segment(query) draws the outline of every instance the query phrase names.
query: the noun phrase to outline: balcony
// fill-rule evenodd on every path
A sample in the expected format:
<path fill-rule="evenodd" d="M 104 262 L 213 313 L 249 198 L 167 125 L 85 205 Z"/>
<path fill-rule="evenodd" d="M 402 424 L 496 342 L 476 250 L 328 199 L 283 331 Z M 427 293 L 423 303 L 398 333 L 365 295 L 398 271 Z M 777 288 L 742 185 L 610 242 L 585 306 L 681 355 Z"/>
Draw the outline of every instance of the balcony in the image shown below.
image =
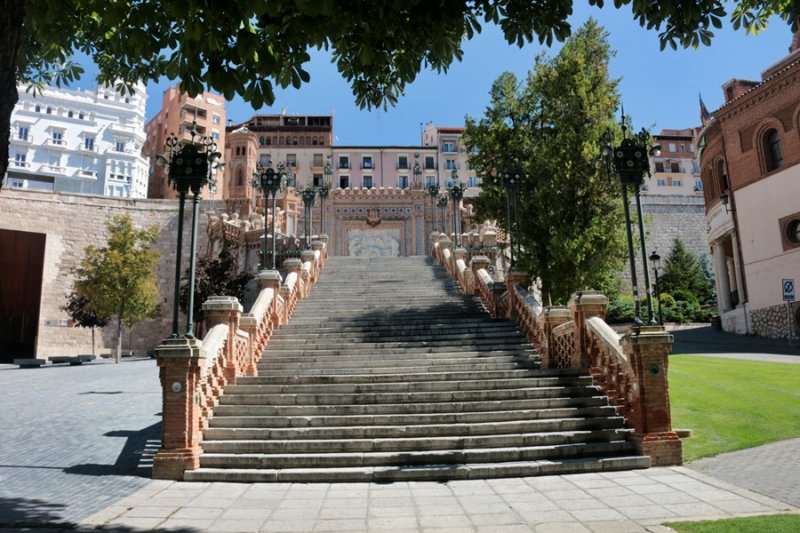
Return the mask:
<path fill-rule="evenodd" d="M 84 143 L 79 143 L 77 147 L 78 151 L 86 153 L 98 153 L 98 149 L 96 145 L 86 146 L 86 144 Z"/>
<path fill-rule="evenodd" d="M 97 179 L 97 171 L 85 169 L 79 169 L 74 173 L 74 177 L 80 178 Z"/>
<path fill-rule="evenodd" d="M 351 167 L 350 162 L 348 161 L 339 161 L 337 167 L 337 168 L 342 169 L 350 169 Z"/>
<path fill-rule="evenodd" d="M 370 161 L 363 161 L 361 165 L 361 169 L 374 169 L 374 164 Z"/>
<path fill-rule="evenodd" d="M 18 144 L 29 145 L 33 143 L 33 136 L 29 134 L 21 135 L 19 133 L 15 133 L 10 136 L 11 144 Z"/>
<path fill-rule="evenodd" d="M 27 161 L 19 161 L 15 159 L 9 159 L 9 167 L 13 167 L 17 169 L 25 169 L 30 170 L 31 166 L 31 163 Z"/>
<path fill-rule="evenodd" d="M 40 167 L 40 171 L 47 172 L 55 174 L 65 175 L 67 171 L 66 167 L 55 165 L 44 164 Z"/>
<path fill-rule="evenodd" d="M 49 138 L 45 140 L 44 145 L 49 148 L 56 148 L 64 150 L 68 148 L 65 139 L 59 139 Z"/>

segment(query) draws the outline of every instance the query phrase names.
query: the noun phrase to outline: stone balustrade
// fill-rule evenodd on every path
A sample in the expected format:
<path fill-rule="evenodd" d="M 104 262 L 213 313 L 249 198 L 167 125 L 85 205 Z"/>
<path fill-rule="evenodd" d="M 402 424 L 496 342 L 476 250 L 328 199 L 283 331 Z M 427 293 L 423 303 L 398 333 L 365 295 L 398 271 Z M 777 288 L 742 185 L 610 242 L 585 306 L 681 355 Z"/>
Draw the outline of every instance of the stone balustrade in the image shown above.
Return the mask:
<path fill-rule="evenodd" d="M 283 280 L 278 271 L 266 270 L 257 275 L 259 294 L 248 313 L 242 313 L 242 306 L 234 296 L 213 296 L 203 304 L 207 335 L 201 340 L 182 337 L 165 339 L 156 350 L 162 388 L 162 446 L 154 458 L 153 478 L 182 480 L 185 471 L 198 468 L 201 451 L 201 434 L 226 385 L 235 383 L 239 376 L 257 376 L 257 364 L 274 330 L 289 320 L 298 300 L 308 295 L 310 288 L 317 279 L 327 254 L 325 242 L 307 252 L 302 263 L 300 259 L 288 259 L 283 263 L 288 272 Z"/>
<path fill-rule="evenodd" d="M 432 255 L 458 283 L 464 294 L 479 294 L 488 312 L 495 318 L 506 317 L 517 323 L 540 353 L 543 368 L 573 368 L 588 372 L 593 380 L 634 431 L 634 438 L 641 453 L 648 455 L 656 466 L 682 464 L 682 444 L 672 428 L 669 406 L 668 360 L 673 338 L 662 326 L 634 326 L 621 337 L 604 321 L 609 299 L 599 291 L 580 291 L 573 293 L 567 306 L 543 307 L 528 290 L 530 279 L 526 272 L 512 271 L 507 274 L 505 284 L 493 280 L 487 269 L 490 259 L 484 256 L 473 256 L 469 261 L 470 269 L 466 269 L 466 257 L 460 250 L 456 260 L 449 250 L 449 238 L 432 234 Z M 472 284 L 466 281 L 467 272 L 474 274 Z"/>

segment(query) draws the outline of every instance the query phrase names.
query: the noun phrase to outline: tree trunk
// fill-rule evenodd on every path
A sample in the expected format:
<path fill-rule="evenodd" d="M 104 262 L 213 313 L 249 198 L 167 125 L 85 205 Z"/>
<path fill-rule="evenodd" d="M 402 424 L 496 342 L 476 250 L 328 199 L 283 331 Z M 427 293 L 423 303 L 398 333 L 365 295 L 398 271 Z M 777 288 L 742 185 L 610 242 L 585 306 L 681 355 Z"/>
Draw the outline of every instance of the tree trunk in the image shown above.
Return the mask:
<path fill-rule="evenodd" d="M 115 358 L 115 363 L 121 363 L 121 357 L 122 335 L 122 318 L 118 316 L 117 333 L 117 346 Z"/>
<path fill-rule="evenodd" d="M 91 328 L 92 336 L 92 355 L 93 357 L 96 356 L 95 349 L 95 327 L 93 327 Z"/>
<path fill-rule="evenodd" d="M 0 11 L 3 15 L 0 19 L 0 187 L 1 189 L 8 167 L 10 131 L 10 120 L 13 109 L 18 100 L 17 79 L 18 54 L 22 42 L 25 7 L 25 2 L 21 0 L 0 0 Z"/>

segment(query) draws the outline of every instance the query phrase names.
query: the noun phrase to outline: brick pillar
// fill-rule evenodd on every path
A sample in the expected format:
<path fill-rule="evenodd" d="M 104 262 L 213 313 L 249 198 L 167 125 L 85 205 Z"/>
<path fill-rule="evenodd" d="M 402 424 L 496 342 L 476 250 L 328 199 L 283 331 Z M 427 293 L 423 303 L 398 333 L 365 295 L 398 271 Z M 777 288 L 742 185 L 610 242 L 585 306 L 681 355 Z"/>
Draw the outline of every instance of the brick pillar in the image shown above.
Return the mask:
<path fill-rule="evenodd" d="M 435 257 L 436 244 L 439 243 L 440 239 L 440 233 L 436 231 L 432 231 L 430 235 L 430 243 L 431 247 L 430 254 Z"/>
<path fill-rule="evenodd" d="M 637 379 L 638 389 L 630 417 L 630 421 L 635 429 L 637 443 L 642 453 L 651 457 L 653 466 L 682 465 L 682 444 L 678 436 L 672 429 L 669 396 L 668 371 L 668 356 L 671 350 L 673 336 L 667 332 L 663 326 L 642 326 L 632 329 L 622 337 L 622 348 L 630 362 Z"/>
<path fill-rule="evenodd" d="M 323 246 L 322 251 L 322 258 L 327 259 L 329 255 L 328 253 L 328 249 L 329 237 L 327 234 L 323 234 L 319 236 L 318 240 L 322 245 Z"/>
<path fill-rule="evenodd" d="M 506 283 L 506 289 L 509 293 L 509 318 L 516 321 L 517 293 L 515 289 L 517 285 L 523 285 L 526 289 L 530 286 L 531 280 L 529 273 L 520 270 L 512 269 L 506 275 L 505 281 Z"/>
<path fill-rule="evenodd" d="M 322 241 L 320 239 L 312 241 L 311 247 L 314 252 L 319 251 L 319 265 L 315 265 L 316 269 L 324 265 L 325 261 L 325 249 L 324 251 L 325 246 Z"/>
<path fill-rule="evenodd" d="M 454 249 L 453 253 L 454 263 L 460 259 L 465 261 L 465 266 L 467 263 L 467 259 L 468 253 L 466 249 L 462 247 L 458 247 Z"/>
<path fill-rule="evenodd" d="M 483 233 L 482 240 L 482 247 L 493 247 L 497 245 L 497 237 L 496 232 L 492 231 L 487 231 Z"/>
<path fill-rule="evenodd" d="M 595 316 L 605 319 L 608 303 L 608 299 L 602 292 L 596 291 L 580 291 L 573 293 L 568 304 L 568 308 L 575 323 L 576 327 L 578 343 L 571 359 L 571 368 L 579 368 L 583 370 L 588 370 L 590 363 L 588 351 L 588 341 L 585 323 L 586 319 Z"/>
<path fill-rule="evenodd" d="M 475 294 L 480 294 L 480 286 L 479 288 L 480 279 L 477 274 L 478 270 L 482 269 L 487 270 L 490 264 L 490 260 L 486 256 L 480 255 L 476 255 L 470 260 L 469 267 L 473 275 L 474 283 L 474 290 Z"/>
<path fill-rule="evenodd" d="M 276 270 L 261 270 L 256 277 L 257 286 L 259 291 L 269 288 L 271 288 L 275 291 L 275 295 L 277 295 L 281 284 L 281 274 Z"/>
<path fill-rule="evenodd" d="M 211 296 L 202 306 L 204 317 L 206 331 L 219 324 L 225 324 L 229 327 L 225 352 L 226 356 L 223 369 L 223 373 L 226 383 L 235 383 L 237 376 L 236 362 L 234 359 L 234 351 L 236 332 L 239 327 L 242 310 L 243 308 L 236 297 L 228 296 Z"/>
<path fill-rule="evenodd" d="M 541 355 L 543 363 L 542 364 L 543 368 L 555 368 L 555 362 L 553 359 L 551 351 L 553 344 L 553 339 L 552 330 L 558 326 L 571 320 L 571 313 L 566 307 L 561 306 L 546 307 L 542 313 L 541 325 L 547 346 Z"/>
<path fill-rule="evenodd" d="M 196 396 L 205 357 L 198 339 L 166 338 L 156 349 L 162 392 L 162 418 L 161 447 L 154 458 L 153 477 L 159 479 L 182 480 L 186 470 L 192 470 L 199 467 L 200 445 L 200 405 Z"/>

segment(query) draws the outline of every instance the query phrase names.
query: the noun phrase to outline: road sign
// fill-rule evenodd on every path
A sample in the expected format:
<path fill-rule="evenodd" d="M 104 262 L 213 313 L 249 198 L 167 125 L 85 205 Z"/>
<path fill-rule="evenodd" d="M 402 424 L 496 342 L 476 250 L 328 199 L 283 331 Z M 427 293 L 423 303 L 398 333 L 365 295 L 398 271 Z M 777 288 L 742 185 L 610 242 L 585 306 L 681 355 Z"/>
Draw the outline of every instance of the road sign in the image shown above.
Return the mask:
<path fill-rule="evenodd" d="M 783 301 L 795 301 L 795 285 L 793 279 L 782 279 L 782 285 Z"/>

